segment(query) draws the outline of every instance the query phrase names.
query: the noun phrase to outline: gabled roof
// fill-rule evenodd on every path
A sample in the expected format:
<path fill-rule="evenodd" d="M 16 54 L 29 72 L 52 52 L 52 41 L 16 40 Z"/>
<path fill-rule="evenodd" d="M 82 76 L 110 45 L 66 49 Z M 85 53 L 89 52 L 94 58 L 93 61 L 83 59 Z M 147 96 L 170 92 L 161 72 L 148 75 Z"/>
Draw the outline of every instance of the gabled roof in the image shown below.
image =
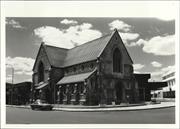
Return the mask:
<path fill-rule="evenodd" d="M 66 57 L 68 49 L 55 47 L 54 46 L 44 45 L 45 47 L 46 52 L 49 60 L 50 64 L 55 67 L 59 67 L 63 66 L 64 61 Z"/>
<path fill-rule="evenodd" d="M 109 34 L 106 35 L 97 39 L 90 41 L 79 46 L 75 47 L 71 49 L 67 49 L 51 46 L 44 44 L 40 46 L 42 46 L 44 47 L 48 57 L 48 59 L 51 65 L 57 67 L 66 67 L 81 63 L 87 62 L 89 61 L 96 60 L 101 54 L 104 50 L 107 45 L 112 37 L 115 33 L 118 33 L 116 29 L 113 33 Z M 131 57 L 129 55 L 127 50 L 126 50 L 128 55 L 132 61 Z"/>
<path fill-rule="evenodd" d="M 68 49 L 62 48 L 57 47 L 48 45 L 43 42 L 42 42 L 37 55 L 36 58 L 33 68 L 33 70 L 34 70 L 37 60 L 38 57 L 40 53 L 40 50 L 42 49 L 46 50 L 45 51 L 46 56 L 47 54 L 48 60 L 51 66 L 57 67 L 61 67 L 62 66 L 66 56 Z"/>
<path fill-rule="evenodd" d="M 108 43 L 111 37 L 111 34 L 107 34 L 109 35 L 106 35 L 97 39 L 91 41 L 76 47 L 71 49 L 67 52 L 67 56 L 66 57 L 63 65 L 64 67 L 69 66 L 76 64 L 85 62 L 93 60 L 96 60 L 98 56 L 104 49 Z"/>

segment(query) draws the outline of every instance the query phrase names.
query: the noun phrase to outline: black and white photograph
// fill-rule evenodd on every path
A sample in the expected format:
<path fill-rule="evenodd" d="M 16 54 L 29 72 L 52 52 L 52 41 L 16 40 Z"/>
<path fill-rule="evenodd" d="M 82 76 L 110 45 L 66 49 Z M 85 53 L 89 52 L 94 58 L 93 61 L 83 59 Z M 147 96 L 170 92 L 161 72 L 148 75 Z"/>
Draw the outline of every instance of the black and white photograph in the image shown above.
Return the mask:
<path fill-rule="evenodd" d="M 178 11 L 179 9 L 179 2 L 162 1 L 160 2 L 114 2 L 107 1 L 101 2 L 80 2 L 75 1 L 63 2 L 54 2 L 40 2 L 4 2 L 2 7 L 1 38 L 1 116 L 2 128 L 90 128 L 175 128 L 179 128 L 179 81 L 177 77 L 179 77 L 179 30 L 177 30 L 179 23 Z"/>

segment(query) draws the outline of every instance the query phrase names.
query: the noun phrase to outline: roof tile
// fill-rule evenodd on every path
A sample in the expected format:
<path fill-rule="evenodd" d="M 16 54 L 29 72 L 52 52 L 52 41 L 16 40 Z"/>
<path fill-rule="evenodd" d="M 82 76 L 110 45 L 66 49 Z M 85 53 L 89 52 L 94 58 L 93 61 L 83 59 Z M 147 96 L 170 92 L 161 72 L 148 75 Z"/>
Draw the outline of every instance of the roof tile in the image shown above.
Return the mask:
<path fill-rule="evenodd" d="M 58 85 L 62 84 L 71 83 L 78 82 L 82 82 L 93 74 L 96 70 L 95 68 L 93 71 L 85 73 L 77 74 L 63 77 L 57 84 L 60 84 Z"/>
<path fill-rule="evenodd" d="M 95 40 L 89 42 L 79 46 L 71 49 L 69 51 L 68 49 L 67 55 L 66 57 L 63 65 L 64 67 L 74 65 L 76 64 L 85 62 L 97 59 L 97 58 L 100 53 L 105 47 L 108 43 L 110 39 L 111 35 L 108 35 L 104 36 Z"/>
<path fill-rule="evenodd" d="M 44 45 L 46 49 L 48 57 L 52 66 L 59 67 L 66 67 L 81 63 L 82 63 L 90 61 L 98 59 L 97 58 L 105 48 L 109 42 L 112 36 L 117 30 L 110 34 L 108 34 L 106 35 L 97 39 L 90 41 L 79 46 L 75 47 L 71 49 L 66 49 L 52 46 L 46 45 Z"/>
<path fill-rule="evenodd" d="M 94 40 L 81 45 L 73 48 L 71 49 L 67 49 L 51 46 L 45 44 L 44 46 L 45 46 L 47 53 L 49 59 L 51 64 L 52 65 L 56 67 L 66 67 L 71 66 L 76 64 L 85 62 L 97 59 L 98 56 L 104 48 L 105 48 L 109 41 L 111 37 L 111 34 L 109 34 Z"/>

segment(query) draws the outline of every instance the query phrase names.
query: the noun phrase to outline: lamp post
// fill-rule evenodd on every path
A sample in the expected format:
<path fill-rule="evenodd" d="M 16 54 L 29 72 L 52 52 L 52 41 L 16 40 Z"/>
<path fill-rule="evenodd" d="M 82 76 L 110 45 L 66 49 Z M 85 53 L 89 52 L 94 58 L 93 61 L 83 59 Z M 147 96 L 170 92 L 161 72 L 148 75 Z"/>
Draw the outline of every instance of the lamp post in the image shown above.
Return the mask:
<path fill-rule="evenodd" d="M 12 87 L 14 83 L 14 69 L 13 65 L 7 64 L 6 65 L 6 66 L 10 66 L 12 70 L 12 81 L 11 79 L 12 83 Z M 12 104 L 13 92 L 13 86 L 11 89 L 11 106 Z"/>

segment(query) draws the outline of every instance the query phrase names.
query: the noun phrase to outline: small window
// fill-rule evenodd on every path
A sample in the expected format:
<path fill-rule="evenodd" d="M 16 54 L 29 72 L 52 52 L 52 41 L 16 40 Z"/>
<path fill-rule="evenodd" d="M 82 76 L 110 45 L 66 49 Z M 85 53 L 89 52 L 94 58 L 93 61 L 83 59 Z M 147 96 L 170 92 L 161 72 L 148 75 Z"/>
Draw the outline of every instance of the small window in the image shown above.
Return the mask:
<path fill-rule="evenodd" d="M 82 65 L 81 68 L 81 70 L 84 70 L 84 65 Z"/>
<path fill-rule="evenodd" d="M 76 72 L 76 67 L 73 68 L 74 72 Z"/>
<path fill-rule="evenodd" d="M 94 64 L 92 62 L 90 66 L 92 69 L 94 66 Z"/>

